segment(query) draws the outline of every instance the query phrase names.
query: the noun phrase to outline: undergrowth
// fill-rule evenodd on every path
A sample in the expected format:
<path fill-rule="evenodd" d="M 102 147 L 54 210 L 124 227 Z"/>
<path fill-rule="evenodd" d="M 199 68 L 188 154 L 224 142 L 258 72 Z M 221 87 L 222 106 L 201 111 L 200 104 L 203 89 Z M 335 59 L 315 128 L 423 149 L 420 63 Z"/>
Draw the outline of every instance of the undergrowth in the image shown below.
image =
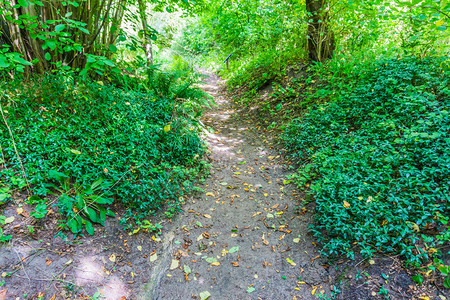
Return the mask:
<path fill-rule="evenodd" d="M 293 179 L 302 187 L 312 180 L 311 191 L 316 201 L 316 221 L 313 227 L 313 232 L 323 246 L 322 253 L 327 256 L 336 256 L 344 254 L 352 258 L 358 252 L 371 258 L 377 252 L 398 253 L 405 257 L 408 263 L 418 267 L 427 262 L 439 253 L 439 245 L 448 242 L 448 227 L 445 217 L 449 215 L 450 171 L 450 99 L 448 57 L 406 57 L 399 59 L 382 58 L 370 64 L 361 64 L 347 74 L 328 73 L 328 101 L 311 108 L 304 117 L 292 121 L 282 136 L 287 149 L 291 152 L 292 159 L 303 164 Z"/>
<path fill-rule="evenodd" d="M 141 80 L 127 88 L 134 81 L 119 82 L 120 87 L 100 81 L 84 80 L 69 73 L 37 77 L 25 84 L 18 80 L 7 82 L 2 93 L 1 104 L 5 112 L 6 120 L 12 131 L 15 143 L 28 180 L 34 193 L 44 197 L 55 188 L 54 176 L 55 172 L 86 191 L 99 179 L 105 183 L 98 186 L 100 194 L 107 192 L 121 202 L 129 210 L 123 219 L 130 226 L 132 220 L 138 221 L 163 208 L 173 211 L 178 209 L 181 197 L 191 191 L 195 182 L 207 173 L 207 164 L 202 159 L 206 149 L 199 135 L 201 129 L 198 119 L 208 98 L 194 84 L 196 79 L 181 70 L 171 72 L 155 71 L 154 76 L 146 83 Z M 19 160 L 14 151 L 13 141 L 2 120 L 0 124 L 0 141 L 6 169 L 18 170 Z M 77 211 L 75 199 L 70 207 L 58 208 L 68 216 L 72 210 Z"/>

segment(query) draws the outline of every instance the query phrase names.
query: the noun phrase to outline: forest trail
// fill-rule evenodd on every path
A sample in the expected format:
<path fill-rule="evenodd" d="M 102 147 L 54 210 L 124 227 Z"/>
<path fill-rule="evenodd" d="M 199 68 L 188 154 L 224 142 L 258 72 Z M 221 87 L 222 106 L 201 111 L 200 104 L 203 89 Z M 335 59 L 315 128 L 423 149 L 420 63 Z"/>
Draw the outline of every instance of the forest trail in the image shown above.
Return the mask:
<path fill-rule="evenodd" d="M 300 192 L 283 183 L 289 173 L 283 167 L 282 158 L 271 145 L 270 138 L 257 128 L 253 121 L 247 120 L 220 89 L 220 79 L 211 75 L 201 87 L 213 97 L 218 106 L 208 111 L 202 121 L 213 130 L 206 137 L 211 152 L 212 174 L 202 187 L 206 190 L 203 196 L 189 199 L 169 230 L 163 236 L 163 253 L 159 253 L 151 280 L 141 294 L 140 299 L 202 299 L 211 294 L 210 299 L 316 299 L 316 295 L 322 292 L 329 294 L 328 274 L 319 257 L 312 238 L 307 232 L 313 214 L 303 209 Z"/>

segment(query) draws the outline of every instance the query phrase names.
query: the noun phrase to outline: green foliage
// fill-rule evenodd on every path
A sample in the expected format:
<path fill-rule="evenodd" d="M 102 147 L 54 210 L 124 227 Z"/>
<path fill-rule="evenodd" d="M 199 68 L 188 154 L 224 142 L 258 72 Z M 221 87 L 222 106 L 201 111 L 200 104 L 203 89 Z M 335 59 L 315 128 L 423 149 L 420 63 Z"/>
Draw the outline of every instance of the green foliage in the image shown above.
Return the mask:
<path fill-rule="evenodd" d="M 1 227 L 1 226 L 5 225 L 6 216 L 0 215 L 0 238 L 0 242 L 5 243 L 3 242 L 8 242 L 13 237 L 10 235 L 4 235 L 3 230 Z"/>
<path fill-rule="evenodd" d="M 188 192 L 197 176 L 205 167 L 199 162 L 206 149 L 198 134 L 199 126 L 198 117 L 201 113 L 197 103 L 201 95 L 183 80 L 179 79 L 172 83 L 166 95 L 161 92 L 124 90 L 99 82 L 82 81 L 73 77 L 48 75 L 26 86 L 17 81 L 9 83 L 7 89 L 16 93 L 2 100 L 3 107 L 7 109 L 7 121 L 12 130 L 16 144 L 29 181 L 37 195 L 45 195 L 55 187 L 47 183 L 54 178 L 49 171 L 54 170 L 62 173 L 80 186 L 87 188 L 100 177 L 112 184 L 111 192 L 129 208 L 128 216 L 135 214 L 140 219 L 167 205 L 177 207 L 179 197 Z M 70 208 L 79 203 L 90 203 L 92 197 L 85 190 L 74 196 L 60 197 L 58 207 L 69 218 L 71 213 Z M 10 137 L 1 123 L 0 141 L 8 166 L 17 168 L 18 163 Z M 80 220 L 76 217 L 77 224 L 69 227 L 75 231 L 80 231 Z M 36 217 L 46 209 L 41 206 L 36 208 Z M 174 95 L 191 97 L 182 101 Z"/>
<path fill-rule="evenodd" d="M 302 170 L 298 176 L 298 182 L 302 184 L 311 179 L 313 183 L 311 187 L 317 204 L 316 208 L 317 214 L 313 232 L 323 246 L 323 254 L 332 256 L 344 253 L 353 258 L 355 244 L 359 246 L 358 251 L 365 256 L 371 256 L 378 252 L 398 252 L 416 267 L 429 260 L 433 252 L 427 251 L 439 242 L 436 233 L 427 229 L 432 227 L 440 236 L 448 235 L 448 227 L 438 220 L 449 214 L 450 160 L 449 143 L 450 117 L 448 109 L 450 99 L 448 57 L 427 57 L 423 58 L 407 57 L 401 59 L 382 58 L 375 63 L 363 65 L 353 69 L 350 77 L 330 75 L 330 97 L 328 102 L 314 107 L 301 119 L 294 120 L 284 134 L 283 138 L 294 159 L 302 161 L 310 160 L 308 166 L 318 178 L 307 178 Z"/>

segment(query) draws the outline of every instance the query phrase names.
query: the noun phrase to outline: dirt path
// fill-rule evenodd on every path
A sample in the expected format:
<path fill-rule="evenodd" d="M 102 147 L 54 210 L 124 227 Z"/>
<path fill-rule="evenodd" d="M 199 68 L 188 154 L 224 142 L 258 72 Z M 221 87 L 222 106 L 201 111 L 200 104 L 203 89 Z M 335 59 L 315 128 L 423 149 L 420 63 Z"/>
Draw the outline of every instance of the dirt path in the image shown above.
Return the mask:
<path fill-rule="evenodd" d="M 211 152 L 212 166 L 212 175 L 204 185 L 205 193 L 203 197 L 191 200 L 183 208 L 184 212 L 180 215 L 164 238 L 166 251 L 159 260 L 160 272 L 146 287 L 140 299 L 199 299 L 204 295 L 211 294 L 210 299 L 294 299 L 317 299 L 313 294 L 329 293 L 327 271 L 322 266 L 312 239 L 306 232 L 312 214 L 301 212 L 300 193 L 282 182 L 288 173 L 283 168 L 280 156 L 270 146 L 270 141 L 249 121 L 245 121 L 242 115 L 220 91 L 218 77 L 210 77 L 203 88 L 214 97 L 218 106 L 206 114 L 203 122 L 214 130 L 207 137 Z"/>

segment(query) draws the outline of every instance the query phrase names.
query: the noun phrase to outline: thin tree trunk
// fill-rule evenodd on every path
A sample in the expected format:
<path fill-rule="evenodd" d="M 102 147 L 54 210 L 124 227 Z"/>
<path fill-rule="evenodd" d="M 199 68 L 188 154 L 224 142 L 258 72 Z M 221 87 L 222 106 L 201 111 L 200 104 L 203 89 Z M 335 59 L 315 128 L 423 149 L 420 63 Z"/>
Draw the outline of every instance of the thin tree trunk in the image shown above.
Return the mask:
<path fill-rule="evenodd" d="M 147 60 L 147 67 L 150 68 L 153 64 L 153 59 L 152 42 L 150 36 L 148 36 L 147 28 L 148 26 L 146 16 L 146 8 L 144 4 L 143 0 L 138 0 L 140 17 L 141 17 L 141 21 L 144 32 L 145 45 L 144 46 L 146 54 Z"/>
<path fill-rule="evenodd" d="M 308 46 L 309 58 L 313 61 L 323 61 L 332 57 L 335 46 L 335 41 L 333 32 L 328 28 L 328 20 L 329 18 L 327 8 L 327 0 L 306 0 L 307 17 L 311 20 L 308 24 Z"/>

